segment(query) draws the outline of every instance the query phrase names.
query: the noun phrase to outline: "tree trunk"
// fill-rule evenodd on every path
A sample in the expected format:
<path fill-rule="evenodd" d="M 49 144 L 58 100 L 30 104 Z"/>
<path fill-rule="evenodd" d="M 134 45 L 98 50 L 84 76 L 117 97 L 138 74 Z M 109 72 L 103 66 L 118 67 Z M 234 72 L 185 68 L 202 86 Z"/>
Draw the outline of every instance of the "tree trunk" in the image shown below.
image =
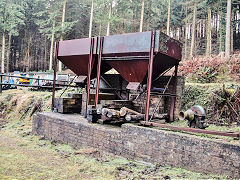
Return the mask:
<path fill-rule="evenodd" d="M 16 43 L 17 41 L 16 42 L 16 38 L 17 37 L 13 38 L 13 43 L 16 44 L 17 44 L 15 48 L 11 49 L 13 50 L 12 55 L 12 64 L 11 68 L 15 70 L 16 69 L 18 68 L 18 62 L 16 56 L 17 56 L 17 52 L 19 52 L 20 47 L 20 43 Z"/>
<path fill-rule="evenodd" d="M 43 71 L 44 69 L 44 57 L 43 59 L 44 55 L 44 47 L 43 49 L 44 45 L 43 47 L 44 43 L 41 41 L 38 42 L 39 46 L 40 47 L 41 47 L 39 50 L 39 51 L 38 66 L 39 70 Z M 44 37 L 40 36 L 41 39 L 44 39 L 42 38 Z M 38 50 L 38 47 L 37 48 Z"/>
<path fill-rule="evenodd" d="M 205 37 L 206 25 L 206 20 L 203 20 L 203 26 L 202 37 L 204 38 Z"/>
<path fill-rule="evenodd" d="M 109 36 L 110 32 L 110 23 L 112 12 L 112 1 L 109 8 L 109 17 L 107 27 L 107 34 L 105 35 Z"/>
<path fill-rule="evenodd" d="M 221 10 L 220 15 L 220 22 L 219 37 L 219 53 L 220 53 L 224 52 L 225 46 L 224 47 L 225 43 L 225 36 L 224 32 L 225 28 L 225 21 L 226 19 L 224 18 L 224 14 Z"/>
<path fill-rule="evenodd" d="M 223 46 L 222 39 L 223 39 L 222 36 L 222 28 L 220 28 L 219 35 L 219 52 L 220 54 L 223 50 Z"/>
<path fill-rule="evenodd" d="M 142 32 L 143 28 L 143 24 L 144 12 L 144 0 L 142 0 L 142 6 L 141 13 L 140 26 L 139 32 Z"/>
<path fill-rule="evenodd" d="M 30 47 L 32 39 L 32 38 L 31 34 L 28 40 L 27 50 L 26 54 L 26 58 L 28 62 L 27 65 L 26 71 L 29 72 L 31 70 L 31 66 L 30 53 Z"/>
<path fill-rule="evenodd" d="M 61 27 L 63 28 L 65 20 L 66 6 L 66 4 L 67 0 L 64 0 L 62 12 L 62 16 Z M 60 41 L 64 40 L 63 39 L 63 32 L 60 37 Z"/>
<path fill-rule="evenodd" d="M 5 71 L 5 66 L 4 68 L 5 62 L 4 63 L 5 59 L 5 33 L 3 30 L 2 41 L 2 58 L 1 69 L 1 73 L 4 73 Z"/>
<path fill-rule="evenodd" d="M 66 6 L 66 4 L 67 0 L 64 0 L 62 14 L 62 25 L 61 23 L 62 28 L 63 28 L 65 20 Z M 59 61 L 59 72 L 63 71 L 62 70 L 62 63 L 63 62 Z M 61 34 L 60 41 L 63 41 L 63 34 Z"/>
<path fill-rule="evenodd" d="M 151 2 L 150 0 L 148 3 L 148 21 L 147 26 L 147 30 L 148 32 L 150 28 L 151 18 L 151 5 L 152 7 Z"/>
<path fill-rule="evenodd" d="M 169 0 L 168 9 L 168 13 L 167 26 L 167 35 L 171 34 L 170 33 L 170 18 L 171 4 L 171 0 Z"/>
<path fill-rule="evenodd" d="M 53 51 L 54 43 L 55 29 L 55 19 L 52 26 L 52 35 L 51 39 L 50 54 L 50 59 L 49 66 L 49 70 L 50 72 L 53 68 L 52 65 L 53 65 L 52 61 L 53 63 Z"/>
<path fill-rule="evenodd" d="M 231 47 L 231 12 L 232 0 L 228 0 L 227 3 L 227 9 L 226 24 L 226 30 L 225 45 L 225 57 L 228 61 L 230 59 Z"/>
<path fill-rule="evenodd" d="M 191 45 L 190 54 L 191 59 L 193 57 L 193 53 L 195 48 L 194 44 L 195 46 L 195 37 L 196 23 L 196 19 L 197 7 L 197 3 L 194 4 L 193 16 L 192 31 Z"/>
<path fill-rule="evenodd" d="M 185 30 L 185 44 L 184 45 L 185 50 L 184 53 L 185 51 L 184 55 L 186 60 L 187 56 L 187 52 L 188 40 L 188 31 L 187 27 L 188 29 L 188 25 L 187 23 L 186 23 L 185 27 L 186 25 Z"/>
<path fill-rule="evenodd" d="M 207 41 L 206 52 L 206 56 L 210 56 L 211 52 L 211 39 L 212 41 L 211 34 L 211 24 L 212 20 L 211 15 L 211 9 L 209 6 L 208 11 L 208 21 L 207 25 L 208 23 L 207 28 Z"/>
<path fill-rule="evenodd" d="M 93 14 L 94 4 L 93 0 L 92 0 L 91 11 L 90 18 L 89 31 L 89 39 L 92 35 L 92 28 L 93 18 Z"/>
<path fill-rule="evenodd" d="M 201 40 L 202 35 L 201 37 L 202 31 L 202 20 L 200 20 L 199 23 L 199 36 Z"/>
<path fill-rule="evenodd" d="M 234 28 L 232 26 L 232 22 L 230 26 L 231 26 L 231 45 L 230 49 L 231 47 L 230 54 L 232 54 L 234 50 Z M 235 21 L 234 20 L 235 14 L 231 16 L 231 20 L 233 20 L 231 22 Z"/>
<path fill-rule="evenodd" d="M 101 26 L 102 26 L 100 22 L 99 29 L 99 36 L 101 36 Z"/>
<path fill-rule="evenodd" d="M 199 39 L 199 24 L 196 24 L 196 39 Z"/>
<path fill-rule="evenodd" d="M 186 20 L 185 27 L 185 44 L 184 46 L 185 50 L 184 57 L 186 60 L 187 56 L 187 52 L 188 40 L 188 23 Z M 186 18 L 187 17 L 188 7 L 186 7 L 185 14 Z"/>
<path fill-rule="evenodd" d="M 10 52 L 11 48 L 12 34 L 10 30 L 9 35 L 8 48 L 7 52 L 6 63 L 6 71 L 8 74 L 9 70 L 9 66 Z"/>
<path fill-rule="evenodd" d="M 48 66 L 47 68 L 48 61 L 47 63 L 47 38 L 45 35 L 45 39 L 44 50 L 44 62 L 45 62 L 43 67 L 44 71 L 47 70 Z"/>

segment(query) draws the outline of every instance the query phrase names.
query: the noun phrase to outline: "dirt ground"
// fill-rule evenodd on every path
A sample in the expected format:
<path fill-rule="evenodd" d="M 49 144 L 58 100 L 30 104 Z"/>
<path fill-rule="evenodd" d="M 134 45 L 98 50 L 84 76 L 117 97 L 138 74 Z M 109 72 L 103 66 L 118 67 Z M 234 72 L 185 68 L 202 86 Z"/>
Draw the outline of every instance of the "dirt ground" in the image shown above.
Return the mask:
<path fill-rule="evenodd" d="M 49 103 L 47 103 L 51 97 L 48 92 L 43 93 L 35 92 L 29 92 L 25 90 L 21 91 L 17 91 L 6 91 L 0 95 L 1 108 L 0 113 L 2 119 L 0 119 L 0 179 L 6 180 L 19 179 L 17 180 L 34 179 L 88 179 L 166 179 L 224 179 L 224 177 L 213 175 L 207 175 L 191 172 L 183 169 L 170 167 L 164 167 L 157 164 L 149 164 L 142 162 L 138 162 L 100 152 L 96 149 L 89 148 L 81 149 L 75 149 L 70 146 L 62 144 L 58 144 L 45 139 L 42 137 L 31 135 L 31 126 L 32 118 L 30 115 L 32 112 L 31 108 L 35 102 L 37 102 L 39 98 L 42 98 L 44 103 L 43 110 L 48 109 Z"/>

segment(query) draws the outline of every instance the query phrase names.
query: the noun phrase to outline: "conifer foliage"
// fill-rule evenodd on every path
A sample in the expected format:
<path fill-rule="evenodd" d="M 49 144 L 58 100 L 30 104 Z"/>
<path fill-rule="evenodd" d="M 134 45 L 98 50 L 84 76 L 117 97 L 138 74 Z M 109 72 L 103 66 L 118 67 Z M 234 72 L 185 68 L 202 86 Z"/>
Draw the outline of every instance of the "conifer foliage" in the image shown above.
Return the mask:
<path fill-rule="evenodd" d="M 217 55 L 222 53 L 227 59 L 232 56 L 233 52 L 240 47 L 240 0 L 141 0 L 0 0 L 0 62 L 1 72 L 9 72 L 17 70 L 22 71 L 45 71 L 52 70 L 52 66 L 54 51 L 54 41 L 82 38 L 93 36 L 101 36 L 125 33 L 153 30 L 161 30 L 184 44 L 183 51 L 183 57 L 186 59 L 194 58 L 199 55 L 208 56 Z"/>

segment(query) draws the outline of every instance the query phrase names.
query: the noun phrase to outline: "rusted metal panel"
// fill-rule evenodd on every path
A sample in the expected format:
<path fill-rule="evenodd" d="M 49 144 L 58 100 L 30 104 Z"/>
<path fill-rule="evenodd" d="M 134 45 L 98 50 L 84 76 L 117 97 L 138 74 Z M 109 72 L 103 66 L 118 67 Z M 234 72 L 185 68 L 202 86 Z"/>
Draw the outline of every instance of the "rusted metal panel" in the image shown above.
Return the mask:
<path fill-rule="evenodd" d="M 59 42 L 59 52 L 58 56 L 60 57 L 65 56 L 69 57 L 73 56 L 84 55 L 88 55 L 90 54 L 91 38 L 86 38 L 82 39 L 78 39 L 62 41 Z M 94 38 L 95 44 L 93 54 L 95 54 L 97 53 L 96 49 L 97 49 L 96 43 L 97 45 L 97 39 L 96 37 Z"/>
<path fill-rule="evenodd" d="M 104 61 L 107 63 L 112 67 L 119 73 L 120 73 L 123 78 L 129 82 L 133 82 L 146 83 L 146 79 L 148 68 L 148 63 L 149 63 L 148 59 L 139 59 L 141 60 L 137 60 L 119 61 L 121 60 Z M 160 54 L 154 56 L 153 65 L 152 78 L 153 80 L 157 78 L 162 73 L 166 70 L 175 66 L 176 65 L 180 62 L 163 54 L 158 53 Z"/>
<path fill-rule="evenodd" d="M 59 56 L 58 59 L 61 60 L 62 63 L 70 69 L 77 75 L 80 76 L 80 75 L 85 76 L 89 75 L 88 74 L 88 69 L 89 55 L 84 55 L 80 56 Z M 93 58 L 93 63 L 95 62 L 95 58 Z"/>
<path fill-rule="evenodd" d="M 225 132 L 215 131 L 200 129 L 184 127 L 179 127 L 167 124 L 154 123 L 154 122 L 141 121 L 140 123 L 143 125 L 152 126 L 163 128 L 174 130 L 181 131 L 191 132 L 195 133 L 199 133 L 215 135 L 226 136 L 238 138 L 240 137 L 240 133 L 238 132 Z"/>
<path fill-rule="evenodd" d="M 108 64 L 112 67 L 118 72 L 122 75 L 121 76 L 129 82 L 142 82 L 147 72 L 148 66 L 148 59 L 144 60 L 140 60 L 124 61 L 119 61 L 115 60 L 113 61 L 107 61 Z"/>
<path fill-rule="evenodd" d="M 124 56 L 139 56 L 145 53 L 149 53 L 150 46 L 151 44 L 151 31 L 147 31 L 149 32 L 142 32 L 123 34 L 110 36 L 106 36 L 105 38 L 105 42 L 103 48 L 103 55 L 106 56 L 117 56 L 115 57 Z M 171 38 L 165 34 L 159 31 L 156 31 L 155 36 L 156 42 L 155 40 L 154 51 L 155 54 L 160 53 L 164 54 L 170 57 L 174 58 L 178 60 L 181 60 L 181 50 L 182 44 L 178 41 Z"/>
<path fill-rule="evenodd" d="M 88 76 L 88 67 L 90 52 L 91 39 L 89 38 L 85 38 L 87 39 L 80 39 L 64 41 L 60 41 L 59 44 L 59 52 L 58 59 L 66 66 L 73 71 L 76 75 L 81 76 Z M 99 38 L 95 37 L 93 38 L 94 44 L 92 56 L 92 66 L 91 79 L 96 77 L 97 73 L 97 63 L 98 54 Z M 103 74 L 112 68 L 109 65 L 104 62 L 101 70 L 101 74 Z"/>
<path fill-rule="evenodd" d="M 182 44 L 178 41 L 159 31 L 156 31 L 156 36 L 155 49 L 155 53 L 159 52 L 168 56 L 176 59 L 180 61 L 182 56 L 181 52 L 182 46 Z"/>
<path fill-rule="evenodd" d="M 149 32 L 134 33 L 122 34 L 118 35 L 106 36 L 104 38 L 103 55 L 112 54 L 116 55 L 114 56 L 120 56 L 118 55 L 129 53 L 130 55 L 133 53 L 137 53 L 137 52 L 141 53 L 145 52 L 149 52 L 150 47 L 151 43 L 151 31 L 147 31 Z"/>
<path fill-rule="evenodd" d="M 91 38 L 86 38 L 84 39 L 77 39 L 73 40 L 61 41 L 59 43 L 59 48 L 58 59 L 66 66 L 73 71 L 76 75 L 81 76 L 88 76 L 88 67 L 91 45 Z M 95 60 L 97 57 L 98 40 L 97 36 L 93 38 L 94 43 L 92 55 L 93 62 L 92 63 L 92 67 L 93 69 L 95 65 L 96 67 Z M 95 73 L 96 75 L 96 70 Z"/>

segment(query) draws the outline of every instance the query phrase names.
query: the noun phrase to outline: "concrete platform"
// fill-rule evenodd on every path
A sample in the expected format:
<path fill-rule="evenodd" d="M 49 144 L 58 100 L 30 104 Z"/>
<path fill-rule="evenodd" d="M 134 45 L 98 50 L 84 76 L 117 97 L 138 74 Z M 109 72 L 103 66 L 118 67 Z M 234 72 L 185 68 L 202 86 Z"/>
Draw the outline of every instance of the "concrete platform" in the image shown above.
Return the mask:
<path fill-rule="evenodd" d="M 181 133 L 167 131 L 144 127 L 138 126 L 131 124 L 124 124 L 120 127 L 88 123 L 86 119 L 79 115 L 62 114 L 49 112 L 45 112 L 34 115 L 33 126 L 33 134 L 45 136 L 48 139 L 57 141 L 71 145 L 79 148 L 86 147 L 92 147 L 107 152 L 131 159 L 154 163 L 158 163 L 162 165 L 184 168 L 192 171 L 210 174 L 214 174 L 225 175 L 231 178 L 240 178 L 240 146 L 226 142 L 222 142 L 215 140 L 188 135 Z"/>

